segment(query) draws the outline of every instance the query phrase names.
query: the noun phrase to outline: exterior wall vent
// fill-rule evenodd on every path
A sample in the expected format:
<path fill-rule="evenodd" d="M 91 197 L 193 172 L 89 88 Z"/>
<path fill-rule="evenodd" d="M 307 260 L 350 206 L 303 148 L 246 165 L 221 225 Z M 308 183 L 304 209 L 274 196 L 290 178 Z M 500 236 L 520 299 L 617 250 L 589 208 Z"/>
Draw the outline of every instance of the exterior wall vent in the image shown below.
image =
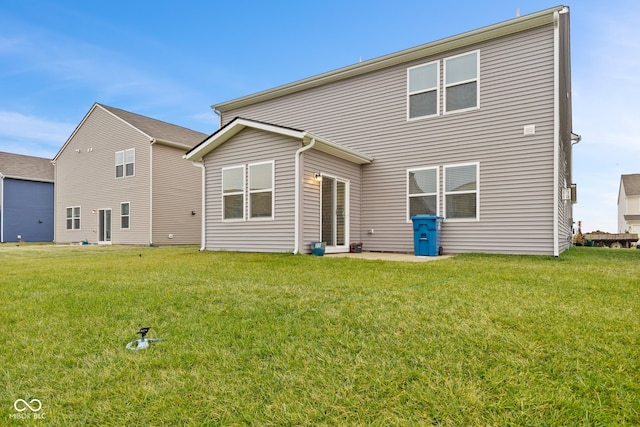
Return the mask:
<path fill-rule="evenodd" d="M 523 131 L 524 136 L 528 136 L 535 135 L 535 125 L 525 125 L 524 128 L 524 133 Z"/>

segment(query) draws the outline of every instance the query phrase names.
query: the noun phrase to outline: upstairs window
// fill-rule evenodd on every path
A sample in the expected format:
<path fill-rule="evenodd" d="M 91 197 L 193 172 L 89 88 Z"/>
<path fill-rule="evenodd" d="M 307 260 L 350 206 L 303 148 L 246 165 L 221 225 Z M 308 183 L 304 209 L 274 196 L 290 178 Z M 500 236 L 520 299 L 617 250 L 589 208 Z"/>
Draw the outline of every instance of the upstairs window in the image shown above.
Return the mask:
<path fill-rule="evenodd" d="M 479 51 L 472 52 L 448 58 L 444 60 L 445 87 L 445 113 L 454 111 L 471 109 L 478 107 L 479 91 L 478 79 L 479 71 Z"/>
<path fill-rule="evenodd" d="M 413 67 L 407 69 L 408 75 L 408 119 L 431 116 L 439 114 L 439 61 Z"/>
<path fill-rule="evenodd" d="M 223 220 L 240 220 L 244 219 L 244 199 L 245 177 L 245 166 L 237 166 L 239 167 L 222 168 L 222 174 Z"/>
<path fill-rule="evenodd" d="M 115 158 L 116 178 L 120 178 L 124 176 L 134 176 L 135 172 L 135 149 L 127 149 L 129 150 L 119 151 L 115 153 Z"/>
<path fill-rule="evenodd" d="M 124 151 L 119 151 L 115 153 L 115 160 L 116 178 L 120 178 L 124 176 Z"/>
<path fill-rule="evenodd" d="M 438 168 L 430 168 L 411 170 L 407 170 L 408 204 L 408 215 L 409 219 L 415 215 L 422 214 L 437 215 L 438 201 Z"/>
<path fill-rule="evenodd" d="M 80 221 L 80 206 L 74 207 L 66 207 L 66 230 L 79 230 L 81 222 Z"/>
<path fill-rule="evenodd" d="M 475 220 L 479 219 L 478 195 L 479 165 L 475 162 L 474 164 L 444 166 L 445 201 L 446 220 L 454 219 Z"/>
<path fill-rule="evenodd" d="M 249 164 L 249 206 L 250 218 L 273 218 L 273 162 Z"/>

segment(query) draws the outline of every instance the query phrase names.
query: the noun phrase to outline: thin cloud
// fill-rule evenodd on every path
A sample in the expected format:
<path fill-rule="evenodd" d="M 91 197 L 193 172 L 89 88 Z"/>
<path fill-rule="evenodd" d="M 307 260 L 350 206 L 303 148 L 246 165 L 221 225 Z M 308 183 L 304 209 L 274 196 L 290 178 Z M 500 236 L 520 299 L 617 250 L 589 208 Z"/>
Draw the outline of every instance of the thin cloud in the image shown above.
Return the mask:
<path fill-rule="evenodd" d="M 201 96 L 201 92 L 191 88 L 183 82 L 167 74 L 162 61 L 150 63 L 135 57 L 128 56 L 117 50 L 107 48 L 75 38 L 71 38 L 26 24 L 24 27 L 13 25 L 4 29 L 5 35 L 0 37 L 0 60 L 1 74 L 38 76 L 42 86 L 59 88 L 60 92 L 91 94 L 94 101 L 118 103 L 120 99 L 143 98 L 148 105 L 173 106 Z"/>
<path fill-rule="evenodd" d="M 58 122 L 33 116 L 28 116 L 20 113 L 8 111 L 0 111 L 0 151 L 10 152 L 47 157 L 52 157 L 64 143 L 68 138 L 75 128 L 75 124 Z"/>

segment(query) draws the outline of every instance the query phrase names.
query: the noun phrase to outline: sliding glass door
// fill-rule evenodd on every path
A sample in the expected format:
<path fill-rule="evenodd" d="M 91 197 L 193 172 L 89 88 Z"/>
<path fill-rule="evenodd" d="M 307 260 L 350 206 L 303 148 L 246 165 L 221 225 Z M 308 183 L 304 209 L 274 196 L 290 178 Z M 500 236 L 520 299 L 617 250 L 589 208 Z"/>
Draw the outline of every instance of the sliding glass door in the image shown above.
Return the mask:
<path fill-rule="evenodd" d="M 321 183 L 321 231 L 322 241 L 326 242 L 326 248 L 327 252 L 339 252 L 348 250 L 349 213 L 348 206 L 348 181 L 342 180 L 338 178 L 323 176 Z"/>

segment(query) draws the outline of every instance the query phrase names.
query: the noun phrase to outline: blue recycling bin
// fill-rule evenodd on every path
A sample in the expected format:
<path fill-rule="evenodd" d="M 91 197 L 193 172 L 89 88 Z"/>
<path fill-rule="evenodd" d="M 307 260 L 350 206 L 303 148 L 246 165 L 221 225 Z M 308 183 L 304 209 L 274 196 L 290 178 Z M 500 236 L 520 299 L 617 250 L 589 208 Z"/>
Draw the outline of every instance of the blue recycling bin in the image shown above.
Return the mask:
<path fill-rule="evenodd" d="M 440 254 L 441 228 L 443 217 L 432 215 L 416 215 L 411 217 L 413 223 L 414 237 L 414 252 L 416 256 L 437 256 Z"/>
<path fill-rule="evenodd" d="M 318 256 L 322 256 L 325 254 L 326 242 L 313 242 L 311 243 L 312 255 Z"/>

